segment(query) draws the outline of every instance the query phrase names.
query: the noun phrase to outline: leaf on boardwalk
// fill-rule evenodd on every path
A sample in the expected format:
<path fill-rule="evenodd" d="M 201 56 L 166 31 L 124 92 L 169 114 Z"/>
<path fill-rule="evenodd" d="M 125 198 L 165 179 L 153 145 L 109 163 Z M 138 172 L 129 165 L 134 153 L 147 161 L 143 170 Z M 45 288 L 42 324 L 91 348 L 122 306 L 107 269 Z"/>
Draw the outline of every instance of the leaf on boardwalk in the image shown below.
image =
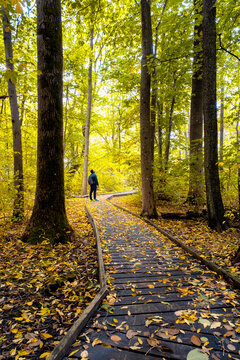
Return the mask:
<path fill-rule="evenodd" d="M 88 352 L 89 351 L 85 350 L 81 352 L 81 360 L 85 360 L 86 359 L 87 360 L 88 358 Z"/>
<path fill-rule="evenodd" d="M 121 341 L 121 337 L 120 337 L 117 335 L 112 335 L 111 338 L 112 341 L 117 342 Z"/>
<path fill-rule="evenodd" d="M 130 349 L 133 350 L 138 350 L 143 348 L 141 347 L 140 347 L 138 343 L 136 343 L 132 346 L 130 346 Z"/>
<path fill-rule="evenodd" d="M 97 338 L 93 340 L 95 341 L 92 342 L 92 347 L 93 347 L 99 344 L 102 344 L 102 341 Z"/>
<path fill-rule="evenodd" d="M 75 350 L 69 354 L 69 357 L 73 356 L 73 355 L 79 351 L 79 349 Z"/>
<path fill-rule="evenodd" d="M 134 336 L 138 335 L 138 332 L 133 330 L 128 330 L 126 334 L 126 336 L 128 339 L 132 339 Z"/>
<path fill-rule="evenodd" d="M 194 345 L 198 346 L 201 346 L 201 341 L 198 336 L 194 335 L 191 337 L 191 341 Z"/>
<path fill-rule="evenodd" d="M 155 286 L 151 284 L 146 285 L 149 287 L 147 288 L 155 288 Z"/>
<path fill-rule="evenodd" d="M 203 318 L 199 318 L 199 323 L 203 325 L 205 329 L 208 325 L 209 327 L 211 324 L 209 320 Z"/>
<path fill-rule="evenodd" d="M 205 360 L 209 359 L 209 356 L 201 351 L 200 349 L 194 349 L 189 352 L 187 356 L 187 360 Z"/>
<path fill-rule="evenodd" d="M 156 334 L 157 336 L 165 339 L 169 339 L 178 334 L 179 334 L 180 330 L 180 329 L 173 327 L 169 328 L 163 328 L 159 330 Z"/>
<path fill-rule="evenodd" d="M 221 326 L 221 322 L 217 321 L 215 321 L 211 324 L 210 329 L 215 329 Z"/>
<path fill-rule="evenodd" d="M 152 347 L 154 347 L 158 346 L 159 342 L 160 341 L 155 338 L 151 337 L 147 339 L 148 344 Z"/>

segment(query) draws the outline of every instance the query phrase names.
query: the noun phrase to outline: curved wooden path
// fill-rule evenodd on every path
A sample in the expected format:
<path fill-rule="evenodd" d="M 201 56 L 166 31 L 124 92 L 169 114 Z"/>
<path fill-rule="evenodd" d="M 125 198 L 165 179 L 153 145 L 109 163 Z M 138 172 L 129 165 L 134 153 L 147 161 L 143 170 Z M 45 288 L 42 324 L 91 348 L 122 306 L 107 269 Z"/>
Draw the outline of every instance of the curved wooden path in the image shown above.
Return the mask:
<path fill-rule="evenodd" d="M 133 360 L 173 359 L 202 360 L 240 359 L 240 295 L 232 289 L 221 279 L 154 229 L 142 221 L 122 211 L 107 203 L 102 196 L 99 202 L 93 202 L 89 203 L 90 210 L 98 223 L 101 239 L 109 292 L 101 307 L 97 310 L 72 347 L 68 355 L 64 359 L 94 359 L 116 360 L 120 359 Z"/>

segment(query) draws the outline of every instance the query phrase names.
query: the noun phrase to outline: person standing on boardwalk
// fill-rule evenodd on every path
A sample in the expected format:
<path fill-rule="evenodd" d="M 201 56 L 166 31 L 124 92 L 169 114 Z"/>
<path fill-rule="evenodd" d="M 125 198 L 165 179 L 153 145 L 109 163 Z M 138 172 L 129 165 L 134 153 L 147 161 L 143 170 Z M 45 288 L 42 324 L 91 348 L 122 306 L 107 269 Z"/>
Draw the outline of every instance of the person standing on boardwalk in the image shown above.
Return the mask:
<path fill-rule="evenodd" d="M 96 198 L 96 194 L 97 186 L 99 185 L 98 181 L 97 176 L 94 170 L 91 170 L 91 173 L 88 179 L 88 182 L 90 186 L 90 194 L 89 196 L 91 201 L 93 200 L 95 201 L 99 201 Z M 94 197 L 94 199 L 92 199 L 92 198 L 92 193 Z"/>

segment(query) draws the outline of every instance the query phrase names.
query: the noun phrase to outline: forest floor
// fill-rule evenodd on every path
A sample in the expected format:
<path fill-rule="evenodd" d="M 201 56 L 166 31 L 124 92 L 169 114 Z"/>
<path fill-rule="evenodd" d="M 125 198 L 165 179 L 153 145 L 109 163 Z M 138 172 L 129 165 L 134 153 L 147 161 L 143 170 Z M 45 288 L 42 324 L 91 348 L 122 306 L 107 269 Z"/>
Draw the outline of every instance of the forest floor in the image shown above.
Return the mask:
<path fill-rule="evenodd" d="M 97 255 L 92 228 L 87 219 L 84 208 L 85 200 L 80 198 L 68 200 L 67 207 L 69 221 L 78 235 L 77 239 L 70 244 L 58 245 L 53 248 L 49 243 L 34 246 L 22 243 L 20 239 L 28 220 L 21 224 L 14 224 L 3 219 L 0 220 L 0 360 L 17 360 L 46 359 L 55 346 L 99 291 Z M 232 265 L 231 260 L 238 247 L 240 231 L 236 229 L 231 229 L 221 234 L 209 229 L 205 219 L 191 220 L 182 220 L 164 219 L 160 217 L 156 222 L 161 227 L 177 237 L 188 245 L 195 248 L 210 260 L 214 260 L 222 267 L 229 270 L 236 275 L 240 276 L 239 264 Z M 138 194 L 126 197 L 114 198 L 113 201 L 137 214 L 141 212 L 141 202 Z M 182 204 L 166 202 L 158 205 L 158 213 L 183 212 L 187 211 Z M 88 240 L 88 245 L 84 245 L 84 240 Z"/>
<path fill-rule="evenodd" d="M 85 199 L 73 199 L 68 201 L 67 208 L 69 221 L 77 234 L 77 239 L 70 243 L 53 247 L 47 242 L 40 245 L 29 245 L 21 242 L 20 238 L 25 228 L 27 220 L 22 224 L 15 225 L 2 219 L 0 223 L 0 360 L 13 359 L 17 360 L 30 359 L 45 359 L 54 348 L 58 342 L 92 300 L 99 290 L 96 244 L 91 225 L 88 221 L 84 207 Z M 84 241 L 88 240 L 88 245 L 84 245 Z"/>
<path fill-rule="evenodd" d="M 176 237 L 190 247 L 197 251 L 209 260 L 216 262 L 219 266 L 237 276 L 240 278 L 240 263 L 233 264 L 233 259 L 236 252 L 240 245 L 240 228 L 232 227 L 221 233 L 210 229 L 207 224 L 207 218 L 205 217 L 191 219 L 181 218 L 175 220 L 176 214 L 184 216 L 191 208 L 187 205 L 179 202 L 163 201 L 157 201 L 157 210 L 159 217 L 157 220 L 152 219 L 152 221 L 160 227 Z M 141 213 L 142 205 L 141 200 L 138 194 L 129 196 L 113 198 L 112 202 L 117 204 L 122 207 L 127 209 L 138 215 Z M 173 219 L 167 219 L 163 218 L 164 214 L 168 214 L 169 218 L 171 213 L 174 214 Z"/>

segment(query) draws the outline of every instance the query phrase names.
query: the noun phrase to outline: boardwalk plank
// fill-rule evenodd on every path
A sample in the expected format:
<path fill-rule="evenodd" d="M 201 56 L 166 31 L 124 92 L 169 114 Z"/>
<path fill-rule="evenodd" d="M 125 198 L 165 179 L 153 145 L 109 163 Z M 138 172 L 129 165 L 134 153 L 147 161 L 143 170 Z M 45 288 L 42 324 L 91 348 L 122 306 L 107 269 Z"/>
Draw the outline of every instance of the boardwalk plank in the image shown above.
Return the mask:
<path fill-rule="evenodd" d="M 137 360 L 178 359 L 185 360 L 190 351 L 203 348 L 203 341 L 207 339 L 209 343 L 204 346 L 208 348 L 209 355 L 205 358 L 211 360 L 240 359 L 240 313 L 239 296 L 230 289 L 224 281 L 220 279 L 203 265 L 149 226 L 142 221 L 113 208 L 103 201 L 90 205 L 99 219 L 105 264 L 109 286 L 109 294 L 79 337 L 80 345 L 72 348 L 78 350 L 72 355 L 72 359 L 81 359 L 82 351 L 87 350 L 89 360 L 108 359 L 123 360 Z M 200 347 L 192 340 L 194 335 L 199 339 L 203 338 Z M 129 330 L 137 332 L 129 339 Z M 169 331 L 175 331 L 175 335 L 169 336 Z"/>

